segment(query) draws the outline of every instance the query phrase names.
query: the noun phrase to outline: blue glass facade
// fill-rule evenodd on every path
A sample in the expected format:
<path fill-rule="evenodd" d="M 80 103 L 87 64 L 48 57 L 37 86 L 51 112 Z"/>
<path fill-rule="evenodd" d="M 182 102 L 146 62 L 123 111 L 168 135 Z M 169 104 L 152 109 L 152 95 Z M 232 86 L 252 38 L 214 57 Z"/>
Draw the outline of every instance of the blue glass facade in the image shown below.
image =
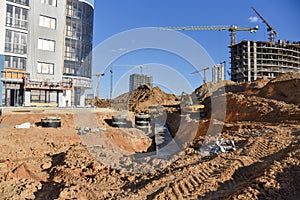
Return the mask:
<path fill-rule="evenodd" d="M 78 0 L 87 4 L 88 4 L 94 8 L 94 0 Z"/>
<path fill-rule="evenodd" d="M 91 78 L 92 56 L 93 27 L 93 20 L 94 16 L 93 1 L 86 3 L 86 1 L 74 0 L 67 0 L 66 30 L 65 47 L 64 75 L 69 76 L 77 76 L 82 77 Z"/>

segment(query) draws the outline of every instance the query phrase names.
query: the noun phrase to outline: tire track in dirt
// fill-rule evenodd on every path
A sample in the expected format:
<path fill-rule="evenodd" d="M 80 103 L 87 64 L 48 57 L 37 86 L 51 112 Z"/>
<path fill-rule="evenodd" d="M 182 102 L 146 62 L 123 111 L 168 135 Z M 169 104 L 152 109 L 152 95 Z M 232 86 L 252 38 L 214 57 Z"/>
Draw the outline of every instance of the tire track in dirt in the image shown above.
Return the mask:
<path fill-rule="evenodd" d="M 218 166 L 214 165 L 210 165 L 200 166 L 197 168 L 190 168 L 192 173 L 185 177 L 179 176 L 177 180 L 172 184 L 168 186 L 170 187 L 165 187 L 164 190 L 161 190 L 160 194 L 157 194 L 154 199 L 198 199 L 199 194 L 202 194 L 207 191 L 211 189 L 215 184 L 217 180 L 221 181 L 223 179 L 227 179 L 224 177 L 228 177 L 228 171 L 232 166 L 236 167 L 242 165 L 242 163 L 238 161 L 234 160 L 227 160 L 226 158 L 218 157 L 212 161 L 216 162 L 217 159 L 219 164 Z M 223 174 L 226 173 L 226 176 Z"/>
<path fill-rule="evenodd" d="M 212 164 L 216 162 L 216 160 L 213 160 L 201 163 L 201 162 L 190 165 L 184 166 L 184 168 L 175 168 L 157 177 L 151 177 L 148 181 L 143 184 L 142 182 L 136 184 L 139 188 L 126 195 L 131 198 L 138 197 L 141 199 L 161 199 L 165 198 L 178 199 L 184 199 L 191 198 L 191 194 L 193 194 L 198 190 L 206 189 L 207 190 L 206 186 L 211 184 L 212 180 L 221 175 L 230 165 L 229 161 L 221 157 L 216 157 L 218 163 L 218 165 Z M 148 196 L 143 196 L 146 194 Z M 133 187 L 133 185 L 130 186 Z"/>
<path fill-rule="evenodd" d="M 251 144 L 250 148 L 251 156 L 257 159 L 263 160 L 260 162 L 255 162 L 250 165 L 239 168 L 232 175 L 232 180 L 229 180 L 220 185 L 216 191 L 210 192 L 201 197 L 207 199 L 218 199 L 227 197 L 250 185 L 257 178 L 263 175 L 266 170 L 271 167 L 274 161 L 283 159 L 289 152 L 293 151 L 294 147 L 291 146 L 291 143 L 287 144 L 271 139 L 264 140 L 258 137 L 255 142 Z M 200 199 L 200 196 L 196 197 Z"/>
<path fill-rule="evenodd" d="M 255 138 L 249 142 L 247 146 L 244 150 L 240 149 L 235 153 L 239 151 L 238 155 L 230 154 L 220 155 L 210 160 L 189 165 L 183 170 L 176 168 L 167 172 L 160 177 L 159 176 L 153 181 L 149 181 L 146 185 L 141 185 L 139 190 L 137 191 L 137 195 L 143 199 L 189 199 L 210 198 L 215 196 L 211 196 L 211 191 L 220 191 L 221 197 L 227 193 L 227 191 L 237 191 L 252 182 L 256 178 L 261 175 L 268 166 L 268 162 L 257 162 L 285 148 L 289 144 L 281 143 L 272 137 L 262 136 Z M 143 194 L 149 194 L 144 198 Z"/>

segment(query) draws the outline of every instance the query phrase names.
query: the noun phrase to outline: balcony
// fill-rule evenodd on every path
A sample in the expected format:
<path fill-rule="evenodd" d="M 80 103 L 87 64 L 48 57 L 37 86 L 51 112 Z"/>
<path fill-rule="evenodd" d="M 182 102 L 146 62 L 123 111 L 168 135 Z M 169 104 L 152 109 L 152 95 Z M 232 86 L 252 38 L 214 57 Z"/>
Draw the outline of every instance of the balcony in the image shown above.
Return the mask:
<path fill-rule="evenodd" d="M 63 76 L 63 81 L 67 82 L 71 80 L 74 80 L 74 87 L 81 87 L 89 89 L 93 88 L 92 87 L 92 80 L 89 78 L 82 77 L 72 76 Z"/>
<path fill-rule="evenodd" d="M 23 77 L 29 76 L 29 73 L 25 73 L 27 72 L 24 70 L 10 69 L 8 70 L 6 69 L 1 71 L 1 81 L 4 82 L 22 83 L 23 83 Z"/>
<path fill-rule="evenodd" d="M 6 70 L 6 69 L 1 71 L 2 76 L 1 77 L 1 81 L 5 83 L 17 83 L 22 84 L 24 85 L 24 89 L 45 90 L 51 90 L 55 91 L 60 90 L 73 90 L 74 88 L 74 83 L 73 79 L 70 79 L 61 81 L 41 80 L 34 79 L 30 79 L 30 75 L 28 72 L 27 74 L 25 70 L 16 70 L 12 69 Z"/>

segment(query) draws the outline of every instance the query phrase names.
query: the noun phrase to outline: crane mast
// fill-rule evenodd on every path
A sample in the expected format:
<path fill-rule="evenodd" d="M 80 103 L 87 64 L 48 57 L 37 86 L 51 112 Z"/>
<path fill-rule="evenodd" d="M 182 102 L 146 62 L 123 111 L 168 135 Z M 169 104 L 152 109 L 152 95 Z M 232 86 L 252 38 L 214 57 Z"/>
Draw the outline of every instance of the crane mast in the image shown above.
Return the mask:
<path fill-rule="evenodd" d="M 269 34 L 269 40 L 272 44 L 273 42 L 274 44 L 275 36 L 279 35 L 278 34 L 275 30 L 261 14 L 253 7 L 251 7 L 254 11 L 259 17 L 266 25 L 268 27 L 267 30 Z"/>
<path fill-rule="evenodd" d="M 206 70 L 209 70 L 209 67 L 204 67 L 203 69 L 197 70 L 196 71 L 191 73 L 192 74 L 201 73 L 199 72 L 203 71 L 203 84 L 207 83 L 206 82 Z"/>

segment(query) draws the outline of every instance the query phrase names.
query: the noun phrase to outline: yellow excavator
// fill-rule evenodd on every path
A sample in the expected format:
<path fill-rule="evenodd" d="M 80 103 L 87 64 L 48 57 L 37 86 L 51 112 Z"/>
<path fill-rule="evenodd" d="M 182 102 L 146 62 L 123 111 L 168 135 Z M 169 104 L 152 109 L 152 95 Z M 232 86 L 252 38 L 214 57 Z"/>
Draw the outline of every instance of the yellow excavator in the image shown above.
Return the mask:
<path fill-rule="evenodd" d="M 200 117 L 205 117 L 205 113 L 204 108 L 205 110 L 205 105 L 201 104 L 194 104 L 191 96 L 188 94 L 184 92 L 182 92 L 181 97 L 180 105 L 182 114 L 183 113 L 190 114 L 200 113 Z"/>

